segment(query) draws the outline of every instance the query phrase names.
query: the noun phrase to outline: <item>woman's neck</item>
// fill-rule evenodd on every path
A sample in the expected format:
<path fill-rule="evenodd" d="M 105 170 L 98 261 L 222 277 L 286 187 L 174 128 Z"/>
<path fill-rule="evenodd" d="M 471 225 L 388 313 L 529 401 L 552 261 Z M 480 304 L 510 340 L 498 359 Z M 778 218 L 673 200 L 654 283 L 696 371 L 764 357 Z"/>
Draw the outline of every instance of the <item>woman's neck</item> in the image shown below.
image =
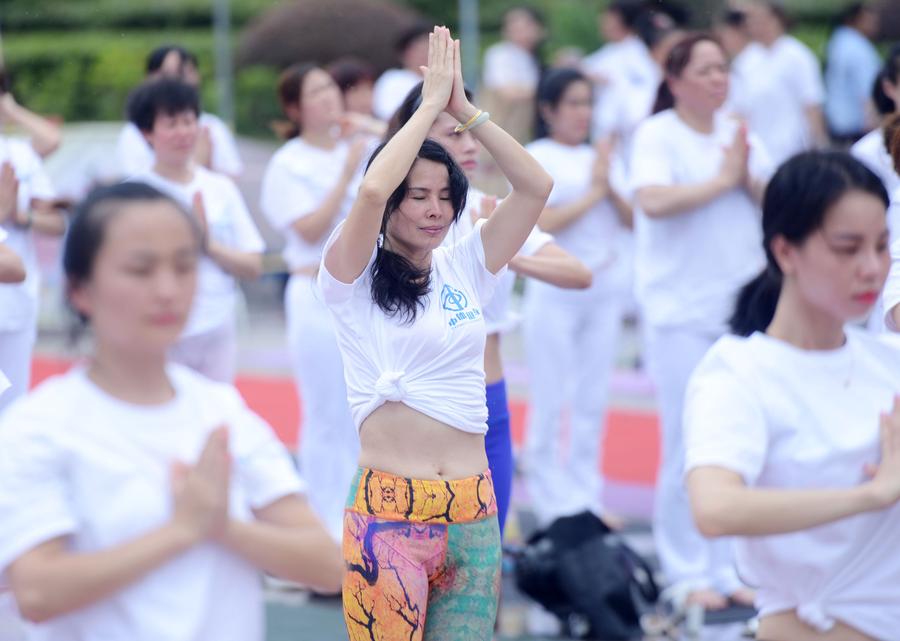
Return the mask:
<path fill-rule="evenodd" d="M 195 172 L 193 161 L 189 159 L 183 162 L 167 162 L 157 158 L 153 167 L 153 171 L 164 178 L 177 183 L 185 184 L 189 183 L 193 180 Z"/>
<path fill-rule="evenodd" d="M 337 143 L 331 127 L 324 127 L 313 129 L 304 129 L 301 134 L 300 137 L 304 142 L 312 146 L 328 150 L 333 149 Z"/>
<path fill-rule="evenodd" d="M 824 313 L 801 298 L 787 282 L 782 289 L 773 319 L 766 331 L 768 335 L 781 340 L 801 349 L 810 350 L 830 350 L 837 349 L 845 343 L 844 322 Z"/>
<path fill-rule="evenodd" d="M 700 133 L 707 134 L 713 133 L 715 122 L 715 113 L 700 113 L 688 110 L 682 106 L 676 105 L 675 111 L 679 118 L 690 128 Z"/>
<path fill-rule="evenodd" d="M 151 354 L 144 352 L 129 351 L 104 344 L 98 341 L 87 371 L 88 378 L 101 389 L 111 396 L 120 400 L 139 405 L 158 405 L 170 401 L 174 396 L 175 392 L 166 372 L 166 352 Z"/>
<path fill-rule="evenodd" d="M 551 133 L 550 139 L 554 142 L 561 145 L 571 147 L 577 147 L 583 143 L 583 140 L 574 140 L 559 136 Z"/>
<path fill-rule="evenodd" d="M 432 259 L 432 249 L 423 250 L 417 251 L 411 248 L 405 246 L 401 243 L 393 243 L 385 234 L 384 243 L 384 248 L 401 256 L 418 269 L 425 271 L 430 270 Z"/>

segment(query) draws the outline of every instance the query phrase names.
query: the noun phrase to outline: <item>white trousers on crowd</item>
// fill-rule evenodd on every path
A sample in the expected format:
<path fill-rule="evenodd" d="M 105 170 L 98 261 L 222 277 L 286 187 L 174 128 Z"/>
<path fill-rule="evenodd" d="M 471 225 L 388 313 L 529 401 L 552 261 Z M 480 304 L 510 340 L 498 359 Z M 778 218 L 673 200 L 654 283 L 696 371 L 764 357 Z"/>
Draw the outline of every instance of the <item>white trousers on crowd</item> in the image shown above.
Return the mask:
<path fill-rule="evenodd" d="M 344 509 L 349 490 L 358 466 L 359 440 L 349 409 L 342 363 L 330 314 L 320 295 L 314 288 L 314 280 L 308 276 L 294 275 L 289 280 L 285 296 L 289 348 L 294 375 L 302 405 L 302 426 L 298 460 L 301 473 L 308 485 L 308 496 L 312 507 L 335 539 L 340 542 L 342 536 Z"/>
<path fill-rule="evenodd" d="M 707 333 L 683 327 L 664 328 L 647 326 L 646 341 L 647 365 L 656 387 L 661 427 L 661 461 L 656 488 L 653 527 L 657 552 L 664 572 L 671 585 L 688 589 L 712 589 L 728 596 L 742 585 L 734 567 L 733 543 L 731 538 L 709 539 L 700 534 L 694 522 L 683 477 L 685 454 L 682 417 L 687 384 L 694 369 L 719 336 L 712 332 Z"/>
<path fill-rule="evenodd" d="M 30 380 L 32 355 L 36 339 L 36 319 L 34 324 L 24 329 L 9 331 L 0 331 L 0 370 L 8 379 L 11 386 L 0 395 L 0 413 L 14 401 L 28 392 Z"/>
<path fill-rule="evenodd" d="M 524 310 L 523 332 L 531 380 L 530 414 L 526 438 L 524 462 L 528 492 L 539 523 L 544 526 L 557 518 L 587 510 L 601 514 L 602 475 L 598 467 L 603 436 L 611 373 L 614 366 L 621 327 L 623 296 L 618 292 L 604 293 L 593 288 L 583 291 L 566 291 L 532 280 L 528 285 Z M 568 415 L 568 437 L 563 439 L 563 418 Z"/>
<path fill-rule="evenodd" d="M 236 327 L 233 319 L 218 327 L 206 332 L 182 338 L 170 349 L 169 356 L 170 360 L 184 365 L 213 380 L 233 384 L 236 372 L 237 346 Z"/>

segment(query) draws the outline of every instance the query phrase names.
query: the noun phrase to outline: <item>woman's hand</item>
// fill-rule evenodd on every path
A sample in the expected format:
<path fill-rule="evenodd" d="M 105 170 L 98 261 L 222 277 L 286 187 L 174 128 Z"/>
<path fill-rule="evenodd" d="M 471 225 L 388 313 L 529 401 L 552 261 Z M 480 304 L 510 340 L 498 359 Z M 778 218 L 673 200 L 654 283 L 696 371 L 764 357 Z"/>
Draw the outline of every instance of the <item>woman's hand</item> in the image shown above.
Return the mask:
<path fill-rule="evenodd" d="M 429 35 L 428 66 L 422 68 L 424 78 L 422 90 L 422 106 L 432 109 L 437 113 L 446 109 L 453 89 L 454 75 L 454 60 L 456 45 L 450 36 L 449 30 L 445 27 L 435 27 L 434 32 Z"/>
<path fill-rule="evenodd" d="M 741 123 L 736 132 L 732 144 L 726 147 L 720 173 L 721 180 L 730 188 L 737 188 L 746 184 L 748 180 L 749 168 L 749 154 L 750 150 L 746 125 Z"/>
<path fill-rule="evenodd" d="M 871 487 L 879 503 L 885 508 L 889 507 L 900 501 L 900 397 L 896 397 L 890 414 L 883 414 L 880 421 L 881 461 L 877 466 L 872 466 L 866 470 L 872 476 Z"/>
<path fill-rule="evenodd" d="M 458 121 L 465 124 L 477 111 L 467 98 L 465 91 L 465 86 L 462 71 L 460 42 L 457 39 L 454 43 L 454 66 L 453 85 L 446 111 Z"/>
<path fill-rule="evenodd" d="M 174 505 L 172 523 L 182 529 L 192 541 L 198 541 L 218 536 L 224 532 L 228 523 L 228 514 L 230 475 L 231 464 L 228 449 L 228 433 L 226 427 L 221 427 L 211 432 L 197 462 L 193 467 L 178 463 L 173 467 L 172 490 Z"/>

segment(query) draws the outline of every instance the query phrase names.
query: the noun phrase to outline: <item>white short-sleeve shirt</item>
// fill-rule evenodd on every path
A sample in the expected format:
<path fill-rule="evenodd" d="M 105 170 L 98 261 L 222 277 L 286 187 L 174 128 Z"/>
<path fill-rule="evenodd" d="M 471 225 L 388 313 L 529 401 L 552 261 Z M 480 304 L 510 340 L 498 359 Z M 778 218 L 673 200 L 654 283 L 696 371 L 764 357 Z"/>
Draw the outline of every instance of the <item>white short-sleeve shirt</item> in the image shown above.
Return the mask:
<path fill-rule="evenodd" d="M 261 209 L 274 229 L 284 234 L 285 242 L 283 257 L 291 270 L 318 265 L 326 239 L 337 225 L 346 217 L 352 206 L 358 186 L 359 173 L 347 190 L 329 231 L 318 242 L 308 243 L 290 227 L 295 221 L 315 211 L 335 186 L 343 170 L 349 150 L 349 143 L 340 140 L 333 149 L 328 150 L 308 144 L 301 138 L 297 137 L 284 144 L 274 155 L 267 166 L 261 188 Z"/>
<path fill-rule="evenodd" d="M 511 42 L 503 41 L 488 48 L 485 53 L 483 79 L 485 88 L 498 89 L 510 87 L 527 87 L 536 90 L 540 74 L 540 69 L 534 55 Z"/>
<path fill-rule="evenodd" d="M 22 259 L 26 272 L 25 282 L 13 284 L 0 284 L 0 331 L 18 331 L 34 325 L 36 321 L 40 286 L 40 273 L 32 230 L 19 227 L 9 221 L 1 225 L 8 236 L 4 242 Z M 19 211 L 28 211 L 34 199 L 50 200 L 56 196 L 54 190 L 39 158 L 27 141 L 7 138 L 0 135 L 0 163 L 8 162 L 12 165 L 19 183 L 18 200 Z"/>
<path fill-rule="evenodd" d="M 167 370 L 177 396 L 161 406 L 136 406 L 111 397 L 91 382 L 82 368 L 50 379 L 8 409 L 0 422 L 0 522 L 4 523 L 0 544 L 0 572 L 26 552 L 47 541 L 65 535 L 72 553 L 98 552 L 130 541 L 168 523 L 172 514 L 171 475 L 174 462 L 195 463 L 210 433 L 221 425 L 228 426 L 231 460 L 230 517 L 250 521 L 253 511 L 304 489 L 289 455 L 267 424 L 250 411 L 232 386 L 211 381 L 181 366 L 171 364 Z M 32 627 L 30 641 L 263 641 L 265 625 L 261 573 L 244 558 L 210 541 L 199 544 L 96 603 Z"/>
<path fill-rule="evenodd" d="M 211 157 L 211 170 L 235 177 L 243 172 L 243 166 L 234 136 L 228 126 L 216 115 L 204 112 L 198 118 L 198 125 L 209 129 L 212 148 Z M 116 174 L 124 178 L 150 170 L 155 162 L 153 149 L 135 124 L 128 122 L 122 127 L 116 145 Z"/>
<path fill-rule="evenodd" d="M 495 275 L 486 268 L 481 232 L 483 224 L 480 220 L 472 231 L 453 245 L 433 250 L 429 292 L 413 323 L 406 323 L 402 317 L 389 317 L 373 301 L 371 291 L 371 268 L 378 250 L 374 248 L 369 264 L 353 283 L 342 283 L 329 274 L 323 259 L 317 278 L 318 287 L 334 318 L 338 342 L 343 359 L 349 404 L 357 430 L 373 411 L 387 401 L 400 402 L 434 419 L 465 432 L 483 434 L 487 431 L 484 356 L 486 332 L 483 308 L 489 301 L 505 268 Z M 329 239 L 326 250 L 340 234 L 339 226 Z"/>
<path fill-rule="evenodd" d="M 511 310 L 511 299 L 517 275 L 511 270 L 506 270 L 499 279 L 490 302 L 484 305 L 483 311 L 487 335 L 508 332 L 515 328 L 521 318 Z M 442 245 L 448 247 L 456 243 L 464 236 L 472 231 L 475 223 L 481 216 L 481 203 L 486 194 L 470 186 L 467 197 L 466 206 L 460 216 L 447 235 Z M 554 237 L 535 227 L 529 234 L 518 254 L 525 256 L 534 256 L 541 248 L 554 241 Z"/>
<path fill-rule="evenodd" d="M 739 114 L 747 119 L 751 130 L 761 138 L 776 165 L 780 164 L 793 155 L 810 148 L 815 140 L 805 110 L 810 107 L 821 106 L 824 101 L 824 85 L 818 60 L 808 47 L 792 36 L 784 35 L 770 47 L 759 46 L 747 50 L 748 59 L 744 61 L 751 73 L 746 73 L 741 77 L 739 90 L 741 97 Z"/>
<path fill-rule="evenodd" d="M 864 465 L 879 462 L 879 415 L 889 411 L 900 388 L 900 347 L 860 330 L 848 329 L 846 344 L 839 349 L 822 351 L 802 350 L 759 332 L 747 338 L 728 336 L 717 341 L 695 370 L 688 387 L 684 416 L 687 471 L 702 466 L 724 467 L 741 475 L 748 485 L 757 488 L 800 489 L 853 488 L 864 481 Z M 823 631 L 837 619 L 879 640 L 894 639 L 900 623 L 900 548 L 896 545 L 900 524 L 900 504 L 884 510 L 862 514 L 791 534 L 737 538 L 737 564 L 742 577 L 757 590 L 757 605 L 762 616 L 795 609 L 802 620 Z"/>
<path fill-rule="evenodd" d="M 231 179 L 202 167 L 196 166 L 192 180 L 186 184 L 176 183 L 150 170 L 137 175 L 130 180 L 145 182 L 173 198 L 189 211 L 193 209 L 192 201 L 196 192 L 202 194 L 206 215 L 209 238 L 230 248 L 245 252 L 262 253 L 265 249 L 265 244 L 256 227 L 239 191 Z M 237 292 L 237 281 L 209 257 L 204 255 L 199 262 L 197 287 L 191 312 L 183 333 L 183 337 L 194 336 L 214 330 L 234 321 Z"/>
<path fill-rule="evenodd" d="M 894 194 L 900 187 L 900 177 L 895 170 L 892 158 L 884 144 L 884 132 L 881 127 L 870 132 L 851 146 L 850 153 L 877 174 L 884 184 L 889 194 Z"/>
<path fill-rule="evenodd" d="M 892 241 L 890 249 L 891 257 L 891 266 L 888 277 L 885 283 L 877 311 L 878 317 L 872 329 L 879 330 L 883 328 L 893 332 L 900 332 L 900 328 L 894 323 L 892 313 L 893 309 L 900 304 L 900 238 Z"/>
<path fill-rule="evenodd" d="M 667 217 L 654 219 L 635 209 L 636 293 L 649 323 L 658 326 L 691 326 L 719 333 L 725 331 L 739 289 L 761 271 L 765 263 L 762 241 L 760 209 L 745 189 L 737 188 L 696 209 Z M 717 115 L 713 134 L 703 134 L 687 126 L 673 110 L 666 110 L 648 119 L 636 132 L 631 172 L 631 187 L 635 192 L 642 187 L 698 184 L 713 178 L 720 170 L 725 148 L 733 142 L 739 122 L 722 114 Z M 772 170 L 762 142 L 750 135 L 750 174 L 760 180 L 767 180 Z"/>

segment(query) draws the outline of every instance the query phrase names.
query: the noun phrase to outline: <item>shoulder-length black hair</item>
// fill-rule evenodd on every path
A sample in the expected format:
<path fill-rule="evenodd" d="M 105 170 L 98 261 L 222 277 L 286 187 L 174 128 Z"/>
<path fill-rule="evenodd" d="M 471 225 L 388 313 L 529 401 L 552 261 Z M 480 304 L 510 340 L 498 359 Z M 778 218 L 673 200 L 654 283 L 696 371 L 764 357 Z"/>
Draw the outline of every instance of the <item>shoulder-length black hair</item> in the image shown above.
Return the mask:
<path fill-rule="evenodd" d="M 846 152 L 828 151 L 811 151 L 794 156 L 779 168 L 767 187 L 763 204 L 763 242 L 767 263 L 765 270 L 741 290 L 730 324 L 734 334 L 748 336 L 757 331 L 764 331 L 773 319 L 781 290 L 783 275 L 770 248 L 775 237 L 781 236 L 791 243 L 799 245 L 823 225 L 829 209 L 849 191 L 857 190 L 872 194 L 888 207 L 889 198 L 882 181 L 862 163 Z"/>
<path fill-rule="evenodd" d="M 410 324 L 414 322 L 420 307 L 424 309 L 424 298 L 430 291 L 430 269 L 420 269 L 404 257 L 384 246 L 387 240 L 379 244 L 374 262 L 371 268 L 371 294 L 373 300 L 385 314 L 391 317 L 399 316 L 403 321 Z M 468 189 L 468 181 L 463 171 L 445 148 L 434 140 L 425 139 L 415 158 L 436 162 L 445 165 L 448 173 L 448 187 L 455 223 L 465 207 Z M 386 203 L 381 224 L 381 235 L 385 239 L 388 222 L 406 196 L 408 189 L 408 175 L 393 192 Z M 382 143 L 371 156 L 367 166 L 367 170 L 386 144 Z"/>

